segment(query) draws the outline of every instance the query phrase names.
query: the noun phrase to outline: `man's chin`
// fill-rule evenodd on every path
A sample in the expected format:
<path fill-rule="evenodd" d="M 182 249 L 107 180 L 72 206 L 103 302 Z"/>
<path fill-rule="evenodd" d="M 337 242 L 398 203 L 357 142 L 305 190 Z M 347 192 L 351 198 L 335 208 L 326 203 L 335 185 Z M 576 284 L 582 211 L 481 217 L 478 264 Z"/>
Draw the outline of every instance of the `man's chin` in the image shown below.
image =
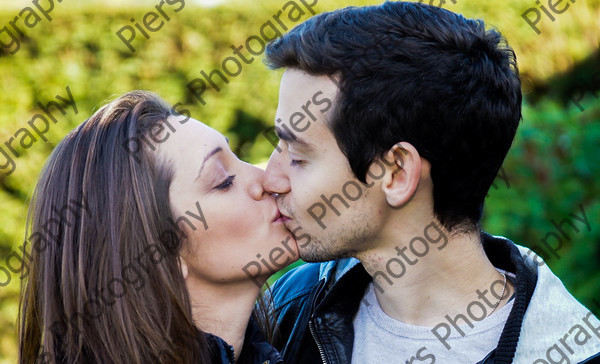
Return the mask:
<path fill-rule="evenodd" d="M 339 259 L 343 257 L 339 252 L 333 252 L 325 249 L 323 244 L 319 241 L 314 238 L 308 243 L 304 242 L 304 246 L 302 247 L 298 245 L 299 258 L 306 262 L 314 263 L 330 261 Z"/>
<path fill-rule="evenodd" d="M 299 256 L 301 260 L 307 263 L 317 263 L 329 261 L 327 260 L 319 259 L 322 257 L 316 256 L 315 256 L 312 254 L 303 254 L 301 251 L 299 255 Z"/>
<path fill-rule="evenodd" d="M 304 255 L 301 250 L 299 255 L 301 260 L 308 263 L 316 263 L 325 262 L 333 260 L 337 259 L 328 255 L 316 254 L 315 255 L 314 251 L 305 252 Z"/>
<path fill-rule="evenodd" d="M 340 258 L 340 255 L 335 252 L 331 252 L 324 247 L 329 246 L 305 231 L 306 230 L 294 220 L 290 219 L 284 223 L 286 227 L 291 233 L 296 241 L 300 258 L 301 259 L 306 262 L 321 262 L 333 260 Z"/>

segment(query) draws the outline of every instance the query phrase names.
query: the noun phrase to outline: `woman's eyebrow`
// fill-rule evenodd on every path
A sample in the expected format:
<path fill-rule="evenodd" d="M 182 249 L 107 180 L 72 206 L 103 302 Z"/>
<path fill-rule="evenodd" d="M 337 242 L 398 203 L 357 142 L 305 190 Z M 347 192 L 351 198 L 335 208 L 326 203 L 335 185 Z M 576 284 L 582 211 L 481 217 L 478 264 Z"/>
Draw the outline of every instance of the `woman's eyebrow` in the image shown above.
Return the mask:
<path fill-rule="evenodd" d="M 207 161 L 213 156 L 223 150 L 222 147 L 219 146 L 214 149 L 205 156 L 202 162 L 201 166 L 195 179 L 193 180 L 197 180 L 200 177 L 203 170 Z"/>
<path fill-rule="evenodd" d="M 205 166 L 205 164 L 209 158 L 210 158 L 219 152 L 223 151 L 222 147 L 219 146 L 214 149 L 209 153 L 205 156 L 202 162 L 201 166 L 195 179 L 194 180 L 194 181 L 198 179 L 200 176 Z M 229 138 L 225 136 L 224 137 L 225 139 L 227 144 L 229 144 Z"/>

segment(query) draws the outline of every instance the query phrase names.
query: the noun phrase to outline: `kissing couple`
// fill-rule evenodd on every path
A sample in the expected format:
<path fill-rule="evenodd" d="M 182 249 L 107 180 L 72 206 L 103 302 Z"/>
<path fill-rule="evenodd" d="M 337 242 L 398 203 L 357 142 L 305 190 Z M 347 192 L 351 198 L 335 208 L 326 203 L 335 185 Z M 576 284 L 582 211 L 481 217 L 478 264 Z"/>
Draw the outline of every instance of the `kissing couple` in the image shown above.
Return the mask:
<path fill-rule="evenodd" d="M 65 137 L 53 151 L 40 176 L 30 208 L 28 231 L 49 230 L 55 239 L 40 249 L 34 240 L 27 245 L 33 260 L 22 291 L 19 321 L 20 362 L 29 363 L 525 363 L 591 362 L 598 359 L 600 350 L 600 322 L 570 294 L 538 255 L 506 238 L 488 234 L 481 227 L 484 200 L 513 142 L 521 117 L 522 94 L 515 54 L 497 30 L 486 29 L 485 24 L 440 8 L 419 3 L 387 2 L 377 6 L 351 7 L 319 14 L 269 44 L 265 56 L 272 69 L 284 69 L 274 127 L 280 139 L 264 171 L 237 158 L 221 132 L 176 111 L 157 95 L 144 91 L 130 91 L 104 106 Z M 57 210 L 73 201 L 87 207 L 74 222 L 48 225 Z M 284 275 L 269 290 L 262 287 L 273 273 L 300 258 L 307 262 Z M 133 140 L 142 141 L 134 155 L 124 146 Z"/>

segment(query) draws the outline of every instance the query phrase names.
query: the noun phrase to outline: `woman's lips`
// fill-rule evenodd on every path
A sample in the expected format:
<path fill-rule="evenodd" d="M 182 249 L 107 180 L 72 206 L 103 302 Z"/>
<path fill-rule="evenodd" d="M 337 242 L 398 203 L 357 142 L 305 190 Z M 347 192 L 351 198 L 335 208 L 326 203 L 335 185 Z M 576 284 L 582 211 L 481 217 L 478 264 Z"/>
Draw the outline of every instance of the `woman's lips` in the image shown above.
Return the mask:
<path fill-rule="evenodd" d="M 281 217 L 276 219 L 274 222 L 279 222 L 284 223 L 291 220 L 291 219 L 285 216 L 281 216 Z"/>
<path fill-rule="evenodd" d="M 277 214 L 273 220 L 273 222 L 279 222 L 284 223 L 292 219 L 284 215 L 278 210 Z"/>

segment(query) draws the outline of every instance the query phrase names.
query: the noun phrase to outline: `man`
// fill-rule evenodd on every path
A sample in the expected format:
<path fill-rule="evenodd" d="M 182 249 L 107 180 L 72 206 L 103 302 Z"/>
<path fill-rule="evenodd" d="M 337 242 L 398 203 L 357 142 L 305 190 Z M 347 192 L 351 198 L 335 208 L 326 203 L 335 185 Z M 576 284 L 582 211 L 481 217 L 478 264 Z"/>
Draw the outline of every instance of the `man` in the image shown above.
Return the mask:
<path fill-rule="evenodd" d="M 521 115 L 521 91 L 514 53 L 495 30 L 486 30 L 482 21 L 471 20 L 439 8 L 416 3 L 388 2 L 378 6 L 346 8 L 314 17 L 267 46 L 267 61 L 272 68 L 284 68 L 275 126 L 281 142 L 268 163 L 265 187 L 278 195 L 278 206 L 297 239 L 301 258 L 310 263 L 292 270 L 274 285 L 273 295 L 279 328 L 278 346 L 286 363 L 477 363 L 555 363 L 584 362 L 600 356 L 600 321 L 572 297 L 538 256 L 504 238 L 489 235 L 479 230 L 484 199 L 512 143 Z"/>

